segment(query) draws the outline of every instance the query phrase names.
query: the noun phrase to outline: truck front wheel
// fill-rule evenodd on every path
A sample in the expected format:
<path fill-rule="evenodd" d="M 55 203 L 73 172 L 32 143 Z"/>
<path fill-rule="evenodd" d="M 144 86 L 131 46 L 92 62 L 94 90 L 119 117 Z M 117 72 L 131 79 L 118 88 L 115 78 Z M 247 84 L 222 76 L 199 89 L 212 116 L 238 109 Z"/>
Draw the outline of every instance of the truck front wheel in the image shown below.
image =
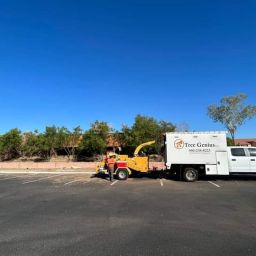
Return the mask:
<path fill-rule="evenodd" d="M 189 167 L 190 168 L 185 168 L 183 172 L 183 177 L 185 181 L 189 182 L 193 182 L 197 180 L 198 180 L 198 171 L 196 169 Z"/>
<path fill-rule="evenodd" d="M 119 181 L 120 180 L 124 180 L 128 179 L 129 175 L 128 171 L 126 170 L 128 169 L 118 169 L 116 173 L 116 175 Z"/>

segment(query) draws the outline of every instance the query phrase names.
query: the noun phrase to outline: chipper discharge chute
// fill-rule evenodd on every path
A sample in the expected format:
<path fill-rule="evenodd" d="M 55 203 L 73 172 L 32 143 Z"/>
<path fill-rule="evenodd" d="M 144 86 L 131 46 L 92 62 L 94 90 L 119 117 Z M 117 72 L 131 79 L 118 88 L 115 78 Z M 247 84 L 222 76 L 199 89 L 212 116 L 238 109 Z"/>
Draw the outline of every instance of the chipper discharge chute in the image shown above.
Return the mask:
<path fill-rule="evenodd" d="M 129 176 L 131 174 L 134 172 L 140 172 L 144 173 L 148 172 L 149 168 L 149 161 L 148 156 L 139 156 L 139 152 L 143 147 L 151 145 L 155 143 L 155 141 L 150 141 L 140 145 L 136 148 L 134 152 L 133 157 L 129 157 L 128 155 L 119 155 L 115 154 L 116 156 L 115 170 L 114 173 L 119 180 L 126 180 Z M 102 161 L 97 167 L 97 172 L 100 174 L 107 174 L 108 172 L 107 168 L 106 161 Z"/>

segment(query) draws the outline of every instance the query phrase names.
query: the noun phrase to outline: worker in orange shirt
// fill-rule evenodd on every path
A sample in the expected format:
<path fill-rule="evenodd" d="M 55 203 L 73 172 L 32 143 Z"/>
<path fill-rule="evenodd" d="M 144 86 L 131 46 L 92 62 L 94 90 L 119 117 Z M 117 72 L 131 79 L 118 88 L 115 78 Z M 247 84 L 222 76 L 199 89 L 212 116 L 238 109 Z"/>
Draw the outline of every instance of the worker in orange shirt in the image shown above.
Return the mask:
<path fill-rule="evenodd" d="M 114 153 L 109 153 L 107 157 L 106 158 L 106 164 L 108 169 L 110 180 L 111 181 L 113 180 L 113 176 L 115 168 L 116 158 L 116 154 Z"/>

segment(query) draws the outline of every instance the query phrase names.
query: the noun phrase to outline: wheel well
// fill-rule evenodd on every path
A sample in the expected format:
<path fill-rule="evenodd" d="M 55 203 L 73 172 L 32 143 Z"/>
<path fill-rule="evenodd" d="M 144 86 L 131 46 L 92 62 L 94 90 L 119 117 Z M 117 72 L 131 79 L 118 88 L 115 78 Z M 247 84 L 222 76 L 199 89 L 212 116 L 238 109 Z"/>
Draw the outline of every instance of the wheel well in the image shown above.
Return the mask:
<path fill-rule="evenodd" d="M 131 170 L 130 172 L 129 168 L 124 168 L 120 167 L 122 168 L 117 168 L 115 171 L 116 174 L 118 171 L 126 171 L 128 174 L 129 176 L 131 174 Z"/>

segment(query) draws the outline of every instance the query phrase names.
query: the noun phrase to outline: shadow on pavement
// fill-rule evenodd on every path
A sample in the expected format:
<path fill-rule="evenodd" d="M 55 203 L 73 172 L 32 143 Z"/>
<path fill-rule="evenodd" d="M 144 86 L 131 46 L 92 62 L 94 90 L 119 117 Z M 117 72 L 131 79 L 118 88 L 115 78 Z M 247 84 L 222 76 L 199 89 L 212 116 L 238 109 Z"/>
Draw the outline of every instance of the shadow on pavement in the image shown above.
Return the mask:
<path fill-rule="evenodd" d="M 231 181 L 233 180 L 240 181 L 238 180 L 245 181 L 256 181 L 256 174 L 231 174 L 233 175 L 223 176 L 218 176 L 210 175 L 212 176 L 201 175 L 199 176 L 199 180 L 203 181 L 220 180 L 227 180 Z M 131 178 L 140 179 L 146 179 L 144 178 L 153 179 L 165 179 L 184 182 L 179 176 L 179 175 L 172 174 L 172 175 L 166 173 L 162 171 L 151 171 L 153 172 L 145 173 L 134 173 L 130 176 Z M 104 174 L 94 174 L 90 177 L 93 179 L 102 179 L 109 180 L 109 176 Z"/>
<path fill-rule="evenodd" d="M 245 181 L 256 181 L 256 175 L 254 174 L 231 174 L 233 175 L 223 176 L 204 176 L 200 177 L 200 180 L 227 180 L 231 181 L 233 180 L 240 181 L 238 180 Z"/>

